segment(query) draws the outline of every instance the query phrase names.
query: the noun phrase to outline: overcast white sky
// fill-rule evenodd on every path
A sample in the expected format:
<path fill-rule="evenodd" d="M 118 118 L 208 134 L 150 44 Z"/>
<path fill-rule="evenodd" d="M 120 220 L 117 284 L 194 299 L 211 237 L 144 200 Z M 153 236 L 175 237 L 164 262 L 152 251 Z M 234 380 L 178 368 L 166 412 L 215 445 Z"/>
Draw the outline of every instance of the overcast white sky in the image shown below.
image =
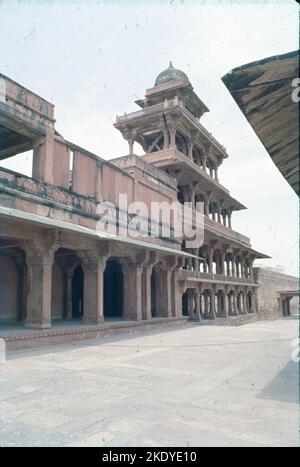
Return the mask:
<path fill-rule="evenodd" d="M 298 4 L 294 1 L 175 1 L 122 2 L 84 1 L 19 2 L 0 0 L 0 71 L 55 104 L 56 108 L 57 129 L 68 139 L 107 159 L 127 154 L 127 144 L 112 125 L 116 114 L 137 110 L 133 100 L 144 95 L 145 89 L 153 86 L 156 75 L 168 66 L 169 61 L 188 74 L 196 92 L 211 110 L 201 122 L 227 149 L 230 156 L 224 163 L 220 173 L 220 180 L 249 210 L 233 215 L 233 228 L 251 237 L 253 247 L 272 256 L 272 260 L 265 260 L 264 264 L 270 266 L 282 265 L 287 273 L 298 275 L 298 198 L 276 168 L 262 145 L 221 81 L 221 77 L 234 67 L 269 56 L 288 52 L 298 48 Z M 20 171 L 28 171 L 29 160 L 14 159 L 1 165 Z"/>

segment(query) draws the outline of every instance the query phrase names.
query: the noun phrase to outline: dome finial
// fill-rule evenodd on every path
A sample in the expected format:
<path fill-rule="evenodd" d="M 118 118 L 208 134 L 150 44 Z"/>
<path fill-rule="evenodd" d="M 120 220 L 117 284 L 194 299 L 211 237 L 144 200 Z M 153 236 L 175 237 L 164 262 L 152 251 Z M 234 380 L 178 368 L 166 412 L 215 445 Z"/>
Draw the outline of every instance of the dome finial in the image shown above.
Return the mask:
<path fill-rule="evenodd" d="M 161 72 L 157 77 L 155 81 L 155 86 L 172 81 L 177 80 L 182 80 L 186 83 L 189 83 L 189 79 L 185 73 L 178 69 L 174 68 L 172 61 L 169 62 L 169 67 Z"/>

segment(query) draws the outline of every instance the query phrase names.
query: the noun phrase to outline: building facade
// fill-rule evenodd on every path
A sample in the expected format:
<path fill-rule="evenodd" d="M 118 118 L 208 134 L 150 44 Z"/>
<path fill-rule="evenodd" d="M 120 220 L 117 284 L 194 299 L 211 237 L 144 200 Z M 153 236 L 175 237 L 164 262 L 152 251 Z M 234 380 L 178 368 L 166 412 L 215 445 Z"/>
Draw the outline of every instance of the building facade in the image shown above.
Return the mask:
<path fill-rule="evenodd" d="M 16 324 L 37 329 L 49 329 L 53 322 L 78 321 L 88 324 L 98 324 L 105 320 L 149 321 L 158 318 L 172 319 L 187 316 L 192 320 L 211 319 L 257 312 L 257 285 L 253 272 L 254 259 L 267 257 L 252 248 L 249 238 L 232 229 L 232 214 L 245 207 L 219 182 L 218 168 L 228 156 L 226 151 L 202 125 L 199 120 L 208 109 L 195 93 L 187 76 L 171 65 L 156 78 L 155 85 L 146 91 L 146 97 L 136 102 L 142 110 L 117 117 L 115 126 L 129 143 L 129 155 L 108 161 L 64 139 L 56 130 L 53 105 L 3 75 L 0 75 L 0 161 L 29 150 L 33 152 L 32 178 L 0 167 L 0 326 Z M 134 220 L 134 216 L 120 205 L 120 194 L 126 194 L 128 203 L 143 202 L 151 210 L 151 203 L 191 203 L 191 219 L 200 205 L 204 205 L 204 243 L 199 248 L 187 249 L 185 239 L 162 235 L 163 222 L 149 216 L 144 217 L 145 235 L 135 238 L 120 235 L 122 225 Z M 102 211 L 110 219 L 112 205 L 116 207 L 118 218 L 116 234 L 98 228 Z M 134 154 L 135 141 L 143 147 L 145 154 L 139 157 Z M 149 225 L 157 224 L 158 236 L 147 236 Z M 170 231 L 175 227 L 170 219 Z"/>

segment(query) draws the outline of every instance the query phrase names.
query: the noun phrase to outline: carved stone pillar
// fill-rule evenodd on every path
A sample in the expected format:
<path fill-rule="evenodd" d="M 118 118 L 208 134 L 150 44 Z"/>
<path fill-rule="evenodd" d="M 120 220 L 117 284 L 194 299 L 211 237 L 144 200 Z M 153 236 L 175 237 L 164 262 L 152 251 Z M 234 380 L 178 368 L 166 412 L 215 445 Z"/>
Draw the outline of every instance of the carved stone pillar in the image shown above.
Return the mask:
<path fill-rule="evenodd" d="M 218 175 L 218 167 L 219 166 L 215 165 L 215 179 L 218 181 L 219 180 Z"/>
<path fill-rule="evenodd" d="M 217 217 L 218 223 L 222 224 L 221 223 L 221 217 L 222 205 L 223 204 L 219 203 L 217 209 Z"/>
<path fill-rule="evenodd" d="M 228 226 L 231 230 L 232 228 L 232 221 L 231 223 L 232 215 L 232 210 L 228 210 Z"/>
<path fill-rule="evenodd" d="M 187 155 L 189 159 L 193 160 L 193 142 L 192 138 L 190 138 L 188 139 L 187 148 Z"/>
<path fill-rule="evenodd" d="M 235 277 L 236 275 L 235 261 L 235 257 L 233 256 L 231 260 L 232 268 L 232 276 Z"/>
<path fill-rule="evenodd" d="M 233 315 L 237 316 L 238 314 L 237 298 L 237 294 L 236 290 L 233 290 L 232 299 L 233 310 L 231 311 L 233 311 Z"/>
<path fill-rule="evenodd" d="M 84 290 L 83 321 L 87 324 L 100 324 L 104 319 L 104 312 L 103 308 L 104 302 L 103 296 L 104 290 L 104 272 L 106 265 L 106 257 L 99 256 L 98 252 L 92 250 L 90 251 L 85 251 L 81 254 L 82 262 L 82 266 L 84 273 Z"/>
<path fill-rule="evenodd" d="M 138 321 L 142 319 L 142 280 L 143 266 L 141 263 L 130 260 L 123 264 L 124 286 L 124 299 L 123 303 L 124 315 L 123 313 L 124 319 Z"/>
<path fill-rule="evenodd" d="M 210 292 L 210 317 L 211 319 L 215 319 L 216 317 L 215 297 L 215 293 L 216 293 L 214 288 L 212 288 Z"/>
<path fill-rule="evenodd" d="M 195 319 L 200 322 L 201 320 L 200 303 L 200 294 L 196 291 L 194 296 L 195 304 Z"/>
<path fill-rule="evenodd" d="M 208 291 L 204 291 L 204 318 L 209 318 L 209 308 Z"/>
<path fill-rule="evenodd" d="M 213 255 L 214 251 L 213 248 L 210 248 L 208 252 L 208 263 L 209 273 L 213 274 Z"/>
<path fill-rule="evenodd" d="M 27 268 L 28 275 L 27 276 L 27 316 L 25 326 L 28 327 L 38 329 L 46 329 L 51 327 L 51 303 L 52 281 L 52 269 L 56 247 L 51 241 L 42 240 L 37 242 L 27 242 L 25 248 Z"/>
<path fill-rule="evenodd" d="M 243 291 L 243 296 L 242 294 L 243 300 L 243 310 L 244 314 L 248 313 L 247 300 L 247 295 L 245 291 Z"/>
<path fill-rule="evenodd" d="M 251 280 L 252 278 L 252 282 L 254 279 L 253 270 L 253 266 L 254 260 L 252 257 L 249 262 L 249 276 Z"/>
<path fill-rule="evenodd" d="M 227 257 L 226 262 L 226 275 L 229 276 L 230 276 L 230 261 Z"/>
<path fill-rule="evenodd" d="M 206 194 L 203 195 L 204 201 L 204 212 L 205 216 L 209 217 L 209 196 Z"/>
<path fill-rule="evenodd" d="M 176 128 L 172 127 L 169 128 L 170 138 L 170 148 L 175 149 L 176 149 Z"/>
<path fill-rule="evenodd" d="M 151 284 L 152 266 L 148 264 L 144 266 L 142 274 L 142 319 L 145 320 L 149 320 L 152 318 L 151 311 Z"/>
<path fill-rule="evenodd" d="M 225 288 L 223 297 L 224 299 L 224 303 L 223 312 L 225 317 L 228 317 L 229 313 L 229 307 L 228 298 L 228 294 Z"/>
<path fill-rule="evenodd" d="M 220 273 L 224 275 L 225 273 L 225 254 L 226 253 L 222 252 L 220 254 Z"/>

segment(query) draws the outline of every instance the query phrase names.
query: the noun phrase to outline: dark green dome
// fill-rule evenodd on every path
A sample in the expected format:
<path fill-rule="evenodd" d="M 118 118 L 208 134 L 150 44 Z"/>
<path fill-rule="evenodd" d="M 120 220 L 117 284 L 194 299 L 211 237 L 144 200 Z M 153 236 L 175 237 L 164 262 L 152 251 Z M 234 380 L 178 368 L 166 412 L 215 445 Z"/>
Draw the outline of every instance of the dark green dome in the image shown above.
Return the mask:
<path fill-rule="evenodd" d="M 155 81 L 155 86 L 175 80 L 181 79 L 187 82 L 188 84 L 189 80 L 186 74 L 180 70 L 173 67 L 172 62 L 170 62 L 169 67 L 158 75 Z"/>

